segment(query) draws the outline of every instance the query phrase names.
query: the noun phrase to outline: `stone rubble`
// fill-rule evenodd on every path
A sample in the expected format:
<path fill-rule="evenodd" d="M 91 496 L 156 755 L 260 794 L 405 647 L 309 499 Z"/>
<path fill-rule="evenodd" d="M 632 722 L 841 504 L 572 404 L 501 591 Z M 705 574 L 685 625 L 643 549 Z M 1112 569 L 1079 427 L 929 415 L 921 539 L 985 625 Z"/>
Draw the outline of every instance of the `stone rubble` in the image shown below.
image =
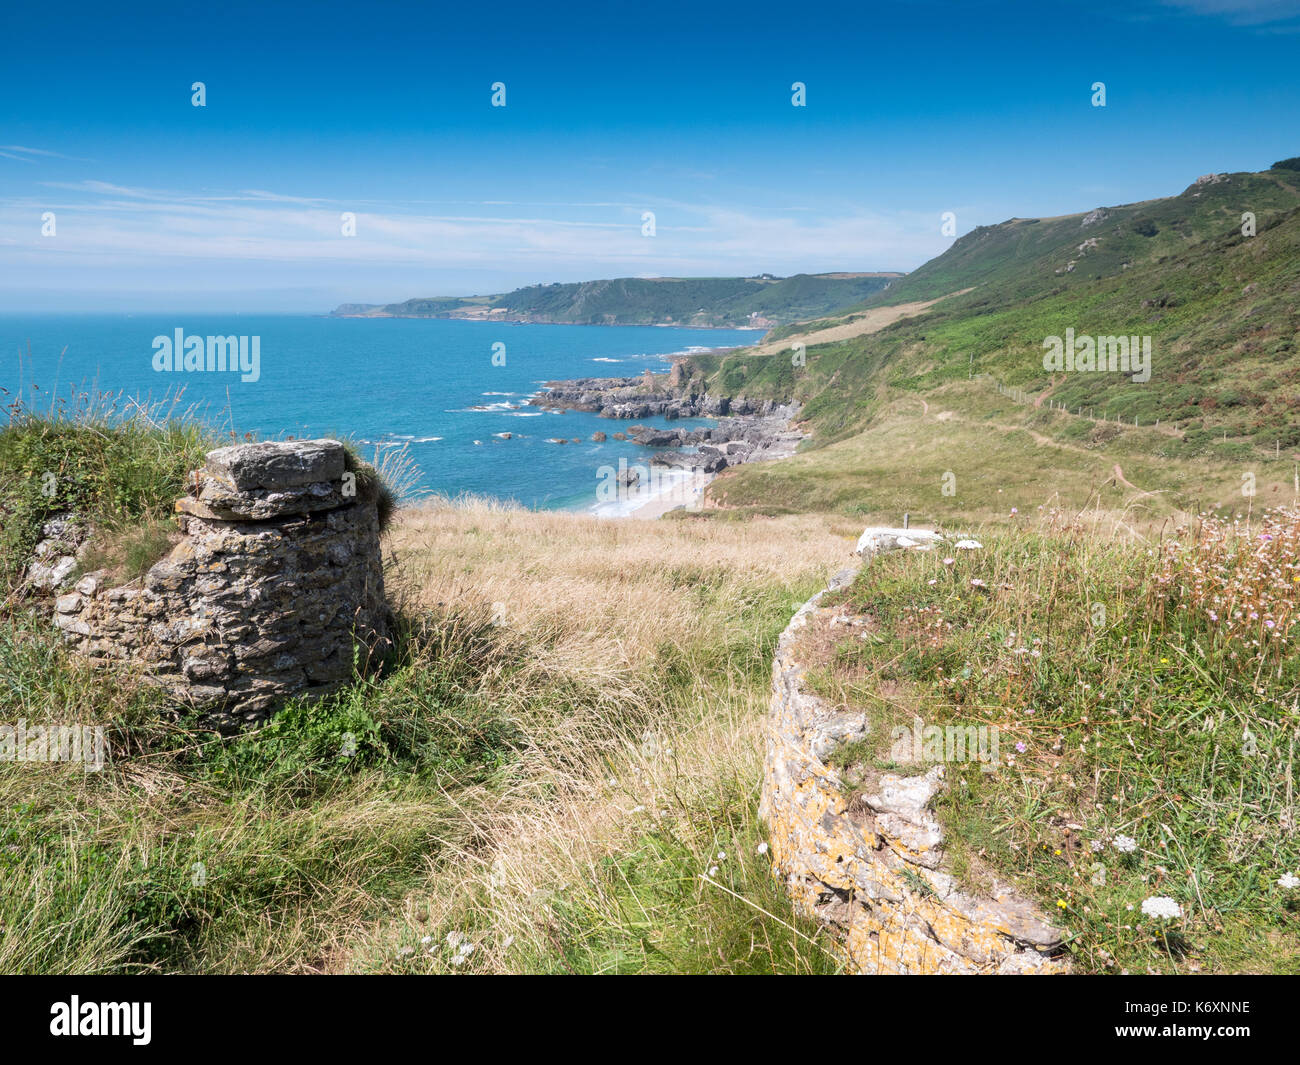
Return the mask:
<path fill-rule="evenodd" d="M 37 592 L 49 593 L 64 587 L 77 565 L 91 531 L 86 525 L 77 521 L 69 514 L 60 514 L 46 521 L 42 528 L 42 538 L 35 546 L 32 559 L 24 575 L 26 586 Z"/>

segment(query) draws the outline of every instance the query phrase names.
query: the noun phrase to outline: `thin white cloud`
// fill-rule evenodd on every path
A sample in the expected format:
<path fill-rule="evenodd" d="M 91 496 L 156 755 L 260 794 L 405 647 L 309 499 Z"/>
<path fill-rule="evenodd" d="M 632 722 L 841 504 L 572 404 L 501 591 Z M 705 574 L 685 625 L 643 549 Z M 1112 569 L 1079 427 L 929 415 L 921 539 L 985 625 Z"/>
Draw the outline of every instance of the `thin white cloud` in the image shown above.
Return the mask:
<path fill-rule="evenodd" d="M 20 145 L 0 145 L 0 154 L 8 158 L 31 162 L 35 162 L 32 156 L 82 162 L 90 161 L 78 157 L 66 155 L 60 152 Z"/>
<path fill-rule="evenodd" d="M 1196 15 L 1220 17 L 1234 25 L 1255 27 L 1300 20 L 1300 0 L 1161 0 L 1164 6 L 1178 9 Z"/>
<path fill-rule="evenodd" d="M 0 268 L 0 286 L 22 282 L 57 290 L 71 277 L 97 273 L 123 283 L 164 269 L 204 278 L 207 284 L 238 279 L 255 265 L 274 270 L 289 286 L 308 273 L 345 288 L 364 270 L 392 268 L 415 279 L 430 271 L 442 276 L 500 274 L 618 276 L 630 274 L 691 275 L 910 268 L 942 251 L 948 242 L 939 236 L 937 218 L 846 209 L 837 211 L 648 201 L 644 204 L 602 200 L 598 205 L 550 204 L 576 212 L 573 218 L 538 213 L 533 204 L 494 204 L 484 212 L 427 213 L 414 204 L 389 204 L 373 210 L 344 202 L 258 190 L 182 192 L 124 186 L 97 180 L 41 185 L 62 194 L 53 202 L 27 196 L 0 203 L 0 240 L 8 249 Z M 57 236 L 42 238 L 40 220 L 46 210 L 57 215 Z M 642 208 L 656 212 L 656 236 L 642 236 Z M 356 236 L 342 235 L 342 212 L 355 214 Z"/>

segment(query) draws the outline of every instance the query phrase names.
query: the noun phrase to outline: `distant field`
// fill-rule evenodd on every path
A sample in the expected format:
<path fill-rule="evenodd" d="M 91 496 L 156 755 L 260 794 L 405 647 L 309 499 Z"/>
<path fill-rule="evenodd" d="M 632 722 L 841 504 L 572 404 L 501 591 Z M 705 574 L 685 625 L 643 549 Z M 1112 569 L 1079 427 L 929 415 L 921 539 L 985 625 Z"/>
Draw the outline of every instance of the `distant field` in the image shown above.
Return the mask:
<path fill-rule="evenodd" d="M 1278 459 L 1261 450 L 1245 458 L 1195 457 L 1180 436 L 1160 429 L 1103 423 L 1003 396 L 989 381 L 964 381 L 918 396 L 899 396 L 882 405 L 869 430 L 823 447 L 807 447 L 792 459 L 728 469 L 709 488 L 709 498 L 721 506 L 766 514 L 817 510 L 856 515 L 868 523 L 897 524 L 906 511 L 918 522 L 937 522 L 949 528 L 1008 520 L 1013 507 L 1026 514 L 1041 506 L 1104 510 L 1131 527 L 1147 530 L 1207 509 L 1236 513 L 1295 500 L 1297 464 L 1286 452 Z M 1242 495 L 1253 477 L 1254 496 Z"/>

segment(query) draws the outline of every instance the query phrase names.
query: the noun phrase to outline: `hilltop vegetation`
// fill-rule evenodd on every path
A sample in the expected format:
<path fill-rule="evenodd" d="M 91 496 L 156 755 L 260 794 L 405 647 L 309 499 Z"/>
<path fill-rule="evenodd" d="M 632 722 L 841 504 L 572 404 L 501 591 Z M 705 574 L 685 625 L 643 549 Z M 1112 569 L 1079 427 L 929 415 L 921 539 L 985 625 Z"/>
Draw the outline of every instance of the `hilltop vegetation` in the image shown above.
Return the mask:
<path fill-rule="evenodd" d="M 1231 471 L 1273 475 L 1289 487 L 1291 463 L 1300 444 L 1300 362 L 1294 340 L 1300 328 L 1300 198 L 1295 171 L 1282 164 L 1262 174 L 1215 175 L 1168 199 L 1043 220 L 1016 219 L 968 233 L 943 254 L 859 308 L 818 324 L 827 329 L 853 322 L 879 306 L 944 297 L 926 311 L 870 333 L 821 343 L 805 325 L 806 366 L 795 365 L 789 351 L 696 357 L 692 367 L 700 386 L 725 395 L 798 400 L 814 437 L 808 448 L 843 447 L 844 463 L 827 453 L 819 462 L 831 476 L 853 479 L 858 469 L 846 457 L 864 449 L 864 430 L 878 439 L 904 412 L 914 419 L 931 406 L 951 420 L 946 424 L 929 423 L 894 444 L 896 456 L 935 444 L 949 455 L 937 473 L 963 466 L 988 474 L 983 452 L 1012 430 L 1023 433 L 1003 472 L 1014 483 L 1026 477 L 1074 479 L 1080 467 L 1104 468 L 1154 460 L 1151 480 L 1127 479 L 1152 492 L 1187 487 L 1176 502 L 1209 501 Z M 1081 336 L 1151 336 L 1152 356 L 1149 382 L 1110 372 L 1049 372 L 1044 369 L 1044 339 L 1072 331 Z M 779 471 L 741 470 L 722 487 L 734 503 L 778 497 L 797 509 L 819 490 L 796 462 Z M 973 500 L 934 496 L 939 511 Z M 1243 235 L 1242 215 L 1254 213 L 1256 236 Z M 996 390 L 999 384 L 1022 395 L 1019 404 Z M 939 484 L 926 474 L 926 501 Z"/>
<path fill-rule="evenodd" d="M 769 275 L 745 278 L 625 278 L 574 283 L 537 284 L 504 294 L 488 296 L 417 298 L 376 308 L 345 304 L 333 313 L 372 317 L 497 318 L 542 323 L 639 325 L 649 324 L 703 327 L 733 327 L 787 322 L 829 314 L 858 303 L 886 287 L 899 273 L 798 275 L 780 280 Z"/>
<path fill-rule="evenodd" d="M 792 366 L 789 356 L 752 357 L 743 351 L 722 359 L 702 357 L 695 364 L 722 393 L 798 398 L 822 441 L 836 440 L 865 427 L 881 400 L 902 390 L 918 394 L 981 373 L 1060 403 L 1130 423 L 1175 425 L 1199 445 L 1215 437 L 1285 448 L 1300 445 L 1300 427 L 1291 415 L 1300 393 L 1294 344 L 1300 320 L 1300 201 L 1295 171 L 1276 169 L 1264 173 L 1219 175 L 1168 199 L 1045 220 L 1014 219 L 997 226 L 981 227 L 862 307 L 948 297 L 926 313 L 860 339 L 808 347 L 806 368 Z M 1064 335 L 1068 327 L 1080 335 L 1151 335 L 1154 352 L 1150 382 L 1139 384 L 1119 374 L 1049 374 L 1043 369 L 1044 337 Z M 1255 214 L 1256 236 L 1242 235 L 1242 214 Z M 859 308 L 840 317 L 851 321 Z"/>

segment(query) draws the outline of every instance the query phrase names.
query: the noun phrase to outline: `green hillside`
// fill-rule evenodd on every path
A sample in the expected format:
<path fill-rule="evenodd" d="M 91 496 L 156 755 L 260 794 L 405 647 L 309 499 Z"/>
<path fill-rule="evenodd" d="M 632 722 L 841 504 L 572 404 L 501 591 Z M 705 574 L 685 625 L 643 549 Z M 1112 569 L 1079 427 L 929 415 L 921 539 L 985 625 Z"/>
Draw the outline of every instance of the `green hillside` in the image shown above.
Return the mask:
<path fill-rule="evenodd" d="M 781 279 L 768 275 L 744 278 L 625 278 L 574 283 L 537 284 L 504 294 L 488 296 L 418 298 L 360 312 L 365 316 L 500 318 L 549 323 L 590 324 L 671 324 L 697 326 L 739 326 L 805 320 L 841 311 L 874 296 L 902 274 L 803 274 Z M 334 313 L 351 313 L 341 308 Z"/>
<path fill-rule="evenodd" d="M 1017 219 L 976 230 L 869 302 L 868 307 L 949 296 L 926 313 L 865 336 L 807 347 L 807 367 L 796 367 L 786 354 L 756 356 L 746 352 L 695 362 L 712 387 L 727 394 L 798 399 L 822 443 L 865 429 L 892 394 L 919 394 L 982 374 L 1028 393 L 1033 400 L 1111 419 L 1174 428 L 1192 451 L 1223 443 L 1276 450 L 1300 446 L 1295 338 L 1300 322 L 1300 173 L 1282 166 L 1260 174 L 1221 175 L 1167 199 L 1044 220 Z M 1045 337 L 1066 335 L 1067 328 L 1082 336 L 1150 336 L 1152 341 L 1151 380 L 1139 383 L 1120 373 L 1047 372 L 1043 364 Z M 1242 214 L 1249 210 L 1256 216 L 1256 236 L 1242 235 Z"/>

